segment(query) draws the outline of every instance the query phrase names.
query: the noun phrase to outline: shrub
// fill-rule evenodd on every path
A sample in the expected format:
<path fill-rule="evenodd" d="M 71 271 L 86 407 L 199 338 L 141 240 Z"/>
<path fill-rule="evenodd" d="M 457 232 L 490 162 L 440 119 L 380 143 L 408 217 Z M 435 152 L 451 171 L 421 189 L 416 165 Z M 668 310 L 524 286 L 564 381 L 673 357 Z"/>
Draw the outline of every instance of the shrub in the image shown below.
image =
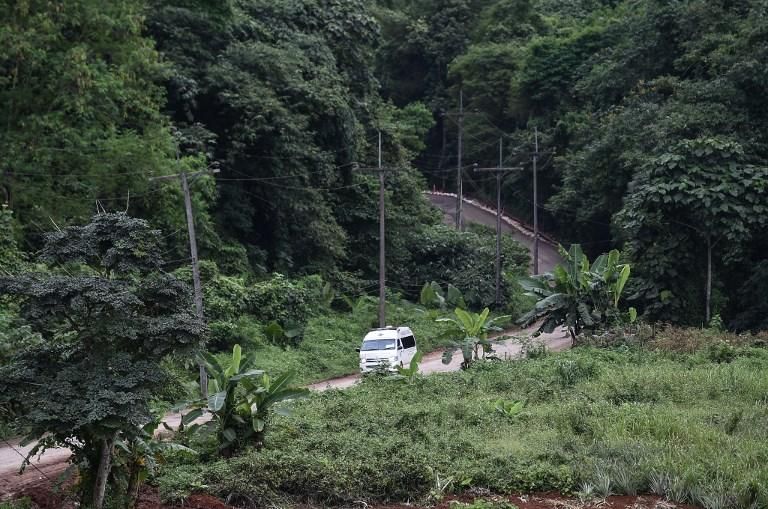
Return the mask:
<path fill-rule="evenodd" d="M 768 357 L 761 349 L 742 347 L 730 363 L 718 363 L 703 352 L 686 354 L 634 349 L 606 350 L 585 348 L 523 361 L 472 364 L 469 370 L 416 378 L 412 384 L 396 383 L 382 376 L 346 390 L 319 393 L 295 405 L 293 415 L 276 417 L 262 451 L 247 451 L 229 463 L 202 465 L 195 475 L 212 493 L 257 505 L 286 496 L 312 502 L 339 504 L 361 500 L 375 502 L 428 499 L 447 490 L 484 488 L 500 494 L 550 490 L 571 492 L 588 485 L 591 495 L 655 491 L 672 500 L 693 504 L 707 496 L 707 504 L 718 502 L 707 486 L 722 485 L 729 500 L 744 500 L 733 507 L 759 507 L 767 501 L 764 486 L 768 485 L 765 397 L 768 392 Z M 525 410 L 509 420 L 493 410 L 497 402 L 528 401 Z M 340 322 L 312 320 L 309 327 L 317 331 L 334 329 Z M 323 342 L 323 347 L 338 347 L 335 341 Z"/>
<path fill-rule="evenodd" d="M 442 286 L 453 285 L 461 292 L 469 308 L 478 309 L 491 305 L 495 302 L 495 244 L 492 238 L 493 232 L 484 228 L 474 228 L 466 232 L 458 232 L 451 228 L 441 225 L 423 228 L 410 246 L 410 258 L 391 268 L 387 278 L 394 286 L 402 289 L 406 297 L 414 301 L 418 300 L 420 291 L 424 283 L 435 281 Z M 503 273 L 511 275 L 520 276 L 527 271 L 529 260 L 528 251 L 517 242 L 506 236 L 502 246 Z M 501 283 L 505 302 L 519 304 L 516 299 L 522 293 L 516 284 L 510 284 L 507 277 Z"/>
<path fill-rule="evenodd" d="M 302 324 L 308 318 L 317 314 L 322 305 L 321 298 L 323 283 L 321 276 L 309 276 L 299 279 L 288 279 L 283 274 L 275 273 L 270 279 L 253 284 L 247 291 L 247 310 L 256 320 L 265 324 L 274 321 L 283 326 L 290 324 Z"/>
<path fill-rule="evenodd" d="M 242 277 L 221 275 L 217 263 L 205 260 L 200 262 L 200 274 L 203 290 L 203 296 L 205 316 L 210 320 L 234 319 L 246 311 L 247 305 L 246 280 Z M 188 265 L 174 271 L 174 275 L 192 287 L 192 270 Z"/>

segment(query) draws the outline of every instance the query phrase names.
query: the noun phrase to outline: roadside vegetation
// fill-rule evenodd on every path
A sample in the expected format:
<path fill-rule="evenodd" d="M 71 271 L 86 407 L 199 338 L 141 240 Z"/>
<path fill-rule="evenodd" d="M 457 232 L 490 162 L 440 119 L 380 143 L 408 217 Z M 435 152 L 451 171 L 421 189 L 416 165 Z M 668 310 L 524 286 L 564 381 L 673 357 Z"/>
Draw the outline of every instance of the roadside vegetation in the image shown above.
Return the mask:
<path fill-rule="evenodd" d="M 768 351 L 752 346 L 766 337 L 737 337 L 711 332 L 669 328 L 654 333 L 645 326 L 638 335 L 613 339 L 604 349 L 587 346 L 556 355 L 540 354 L 525 361 L 475 363 L 468 370 L 417 378 L 412 384 L 376 376 L 351 389 L 328 391 L 292 405 L 292 416 L 276 416 L 262 449 L 248 451 L 227 461 L 217 460 L 209 449 L 210 463 L 177 463 L 167 466 L 157 480 L 163 497 L 180 500 L 193 489 L 201 489 L 232 501 L 259 506 L 310 501 L 319 504 L 342 505 L 359 500 L 424 502 L 477 487 L 504 494 L 553 490 L 600 499 L 612 494 L 656 493 L 673 502 L 697 504 L 707 509 L 761 507 L 768 503 L 768 444 L 764 438 L 768 432 Z M 498 411 L 498 402 L 526 402 L 521 410 L 507 413 Z M 682 338 L 692 347 L 686 353 L 665 349 Z"/>
<path fill-rule="evenodd" d="M 0 439 L 19 438 L 36 453 L 58 446 L 72 451 L 71 489 L 82 509 L 133 509 L 145 484 L 175 502 L 201 491 L 250 508 L 308 502 L 327 505 L 387 502 L 435 503 L 450 493 L 558 491 L 584 500 L 644 492 L 710 509 L 750 509 L 768 506 L 768 298 L 768 25 L 766 0 L 221 0 L 68 0 L 64 2 L 25 0 L 4 3 L 0 20 Z M 502 237 L 500 303 L 495 292 L 495 230 L 486 226 L 449 227 L 424 194 L 426 190 L 456 191 L 490 202 L 500 190 L 503 211 L 525 222 L 535 213 L 542 229 L 562 242 L 562 264 L 550 273 L 527 277 L 531 254 L 508 235 Z M 355 348 L 377 321 L 379 191 L 385 202 L 387 323 L 412 328 L 421 354 L 407 367 L 370 377 L 350 390 L 311 394 L 304 386 L 359 371 Z M 489 337 L 512 324 L 570 333 L 575 351 L 551 355 L 534 339 L 521 339 L 527 360 L 505 363 L 494 357 Z M 420 355 L 436 349 L 462 357 L 461 372 L 421 377 Z M 191 259 L 199 259 L 203 308 L 193 305 Z M 469 169 L 500 164 L 510 169 L 501 181 Z M 184 414 L 181 430 L 168 429 L 161 420 L 177 410 Z M 212 381 L 207 395 L 198 382 L 200 364 Z M 383 181 L 361 167 L 391 168 Z M 189 224 L 196 228 L 196 256 L 191 256 Z M 480 501 L 466 509 L 494 509 Z"/>

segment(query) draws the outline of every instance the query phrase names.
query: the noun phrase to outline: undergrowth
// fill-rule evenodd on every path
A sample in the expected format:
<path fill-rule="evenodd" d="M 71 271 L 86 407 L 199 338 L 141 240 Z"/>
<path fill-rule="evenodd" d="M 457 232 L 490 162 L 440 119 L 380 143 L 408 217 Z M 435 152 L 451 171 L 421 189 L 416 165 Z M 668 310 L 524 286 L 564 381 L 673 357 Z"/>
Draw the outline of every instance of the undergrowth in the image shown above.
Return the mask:
<path fill-rule="evenodd" d="M 425 500 L 434 493 L 478 487 L 500 493 L 556 490 L 565 493 L 626 494 L 656 492 L 670 500 L 715 508 L 725 500 L 729 507 L 765 507 L 768 503 L 768 351 L 735 345 L 725 358 L 705 347 L 696 353 L 663 352 L 632 348 L 609 349 L 579 348 L 570 352 L 515 362 L 478 363 L 466 371 L 422 377 L 410 385 L 376 377 L 348 390 L 323 392 L 294 405 L 293 415 L 276 417 L 263 450 L 252 450 L 230 460 L 195 465 L 171 464 L 158 480 L 164 498 L 181 498 L 193 486 L 243 504 L 265 505 L 285 497 L 327 504 L 344 504 L 358 500 L 377 501 Z M 498 399 L 528 401 L 523 411 L 510 420 L 494 409 Z"/>

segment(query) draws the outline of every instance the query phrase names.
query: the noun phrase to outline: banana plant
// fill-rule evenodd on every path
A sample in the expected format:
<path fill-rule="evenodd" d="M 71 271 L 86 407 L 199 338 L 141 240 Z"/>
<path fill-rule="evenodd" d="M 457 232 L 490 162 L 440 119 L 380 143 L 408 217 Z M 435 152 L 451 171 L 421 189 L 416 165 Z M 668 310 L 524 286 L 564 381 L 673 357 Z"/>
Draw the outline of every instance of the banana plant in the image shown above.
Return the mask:
<path fill-rule="evenodd" d="M 467 311 L 457 307 L 454 312 L 456 318 L 446 317 L 437 319 L 438 322 L 445 322 L 449 324 L 449 329 L 443 334 L 443 338 L 456 340 L 444 352 L 442 358 L 443 365 L 450 363 L 456 350 L 461 350 L 463 358 L 461 369 L 467 369 L 474 360 L 479 360 L 494 352 L 488 337 L 489 332 L 499 332 L 504 331 L 498 324 L 508 321 L 511 316 L 501 316 L 489 319 L 490 312 L 489 308 L 485 308 L 480 314 Z"/>
<path fill-rule="evenodd" d="M 466 309 L 466 304 L 463 296 L 460 290 L 449 283 L 445 293 L 439 284 L 433 281 L 425 284 L 422 288 L 419 301 L 420 305 L 428 309 L 437 309 L 444 310 L 448 306 L 456 308 Z"/>
<path fill-rule="evenodd" d="M 496 412 L 508 418 L 513 418 L 522 412 L 528 402 L 517 400 L 510 401 L 499 399 L 495 402 L 494 408 Z"/>
<path fill-rule="evenodd" d="M 396 366 L 397 374 L 390 376 L 391 379 L 400 380 L 405 380 L 409 383 L 413 384 L 418 376 L 419 368 L 419 364 L 423 357 L 423 352 L 419 351 L 412 357 L 408 367 Z"/>
<path fill-rule="evenodd" d="M 263 374 L 258 382 L 247 379 L 243 379 L 241 383 L 245 389 L 245 395 L 238 409 L 239 415 L 249 416 L 251 427 L 255 435 L 255 442 L 257 447 L 262 447 L 269 409 L 278 402 L 306 397 L 309 393 L 308 389 L 294 387 L 290 385 L 295 373 L 288 372 L 272 380 L 267 374 Z"/>
<path fill-rule="evenodd" d="M 124 475 L 127 479 L 127 496 L 125 505 L 127 509 L 134 509 L 138 501 L 139 490 L 141 486 L 149 476 L 154 474 L 158 467 L 165 462 L 169 453 L 176 452 L 182 452 L 192 455 L 197 455 L 196 451 L 177 443 L 161 440 L 155 437 L 156 430 L 161 425 L 161 419 L 157 418 L 138 429 L 136 435 L 129 440 L 118 438 L 115 443 L 115 450 L 113 470 L 113 475 Z"/>
<path fill-rule="evenodd" d="M 538 320 L 543 319 L 538 331 L 549 333 L 559 326 L 566 326 L 573 339 L 585 329 L 591 329 L 614 322 L 620 318 L 618 305 L 625 286 L 629 279 L 631 270 L 629 264 L 619 264 L 620 253 L 616 250 L 601 255 L 590 265 L 589 260 L 578 244 L 574 244 L 567 253 L 561 248 L 561 253 L 565 261 L 554 268 L 552 272 L 537 276 L 521 278 L 519 282 L 526 294 L 539 299 L 532 309 L 519 320 L 520 325 L 527 326 Z M 634 316 L 631 309 L 630 316 Z"/>
<path fill-rule="evenodd" d="M 223 456 L 228 457 L 248 441 L 252 439 L 259 445 L 263 440 L 264 429 L 270 407 L 280 401 L 306 396 L 309 391 L 289 386 L 294 373 L 286 373 L 273 380 L 261 370 L 255 369 L 255 356 L 251 355 L 243 357 L 240 345 L 234 345 L 231 360 L 227 368 L 223 368 L 216 358 L 208 353 L 202 353 L 201 358 L 209 375 L 209 387 L 210 395 L 207 400 L 200 400 L 188 406 L 191 410 L 182 419 L 183 426 L 192 423 L 189 427 L 191 431 L 201 427 L 215 432 L 219 443 L 219 451 Z M 204 414 L 209 414 L 212 418 L 206 423 L 193 423 Z"/>

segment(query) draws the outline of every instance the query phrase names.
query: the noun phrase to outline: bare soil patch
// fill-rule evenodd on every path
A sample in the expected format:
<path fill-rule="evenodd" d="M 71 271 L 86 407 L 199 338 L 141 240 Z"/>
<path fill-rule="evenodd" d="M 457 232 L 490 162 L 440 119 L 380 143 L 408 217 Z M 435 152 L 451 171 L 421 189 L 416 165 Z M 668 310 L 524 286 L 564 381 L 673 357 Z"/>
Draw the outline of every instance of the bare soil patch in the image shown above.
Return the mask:
<path fill-rule="evenodd" d="M 698 509 L 694 506 L 673 503 L 656 496 L 649 495 L 637 496 L 612 496 L 605 499 L 598 499 L 583 501 L 573 497 L 568 497 L 555 493 L 540 493 L 525 495 L 476 497 L 467 495 L 446 498 L 437 505 L 428 509 L 456 509 L 454 502 L 472 503 L 476 498 L 483 498 L 490 501 L 507 501 L 522 509 Z M 212 496 L 204 494 L 194 494 L 187 498 L 183 504 L 163 504 L 155 487 L 143 487 L 136 509 L 237 509 Z M 24 490 L 20 495 L 31 499 L 37 509 L 74 509 L 78 506 L 65 493 L 42 486 Z M 423 506 L 399 504 L 363 505 L 362 502 L 353 506 L 360 509 L 427 509 Z M 301 509 L 316 509 L 311 506 L 300 505 Z"/>

